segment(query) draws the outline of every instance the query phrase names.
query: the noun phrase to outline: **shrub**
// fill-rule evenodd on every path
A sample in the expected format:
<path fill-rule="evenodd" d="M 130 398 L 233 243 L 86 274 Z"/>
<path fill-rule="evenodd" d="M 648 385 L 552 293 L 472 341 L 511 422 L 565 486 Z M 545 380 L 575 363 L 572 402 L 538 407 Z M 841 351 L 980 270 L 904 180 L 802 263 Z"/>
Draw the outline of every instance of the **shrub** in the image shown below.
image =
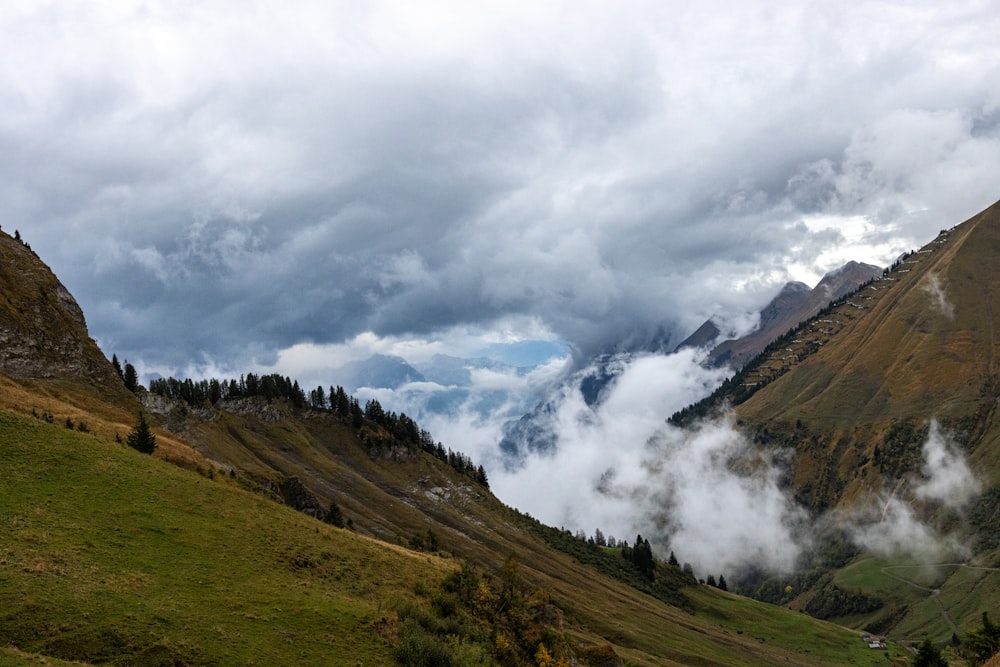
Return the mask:
<path fill-rule="evenodd" d="M 127 437 L 126 442 L 132 448 L 143 453 L 152 454 L 156 447 L 156 437 L 152 433 L 146 420 L 144 414 L 140 412 L 138 416 L 138 421 L 132 432 Z"/>

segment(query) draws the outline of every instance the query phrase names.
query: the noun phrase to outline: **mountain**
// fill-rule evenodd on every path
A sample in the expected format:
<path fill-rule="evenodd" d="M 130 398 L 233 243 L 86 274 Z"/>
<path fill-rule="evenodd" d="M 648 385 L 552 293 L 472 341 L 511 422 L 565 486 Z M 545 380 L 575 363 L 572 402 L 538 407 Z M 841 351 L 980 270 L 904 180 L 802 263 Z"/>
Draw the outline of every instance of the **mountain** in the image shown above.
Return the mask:
<path fill-rule="evenodd" d="M 862 461 L 896 423 L 920 423 L 935 418 L 961 435 L 972 460 L 994 479 L 1000 457 L 1000 424 L 994 414 L 1000 383 L 1000 316 L 997 298 L 1000 280 L 1000 206 L 995 205 L 964 223 L 942 232 L 935 240 L 903 258 L 875 282 L 801 328 L 781 353 L 782 366 L 777 365 L 779 353 L 773 352 L 741 381 L 757 389 L 736 409 L 743 420 L 780 430 L 799 422 L 804 430 L 820 432 L 839 440 L 830 467 L 830 486 L 844 489 L 838 493 L 811 491 L 815 503 L 830 503 L 856 495 L 869 485 L 858 473 L 877 464 Z M 817 462 L 802 452 L 802 475 Z"/>
<path fill-rule="evenodd" d="M 709 366 L 739 368 L 762 350 L 775 338 L 815 314 L 832 301 L 854 290 L 880 273 L 881 268 L 852 261 L 829 273 L 813 289 L 800 282 L 788 282 L 760 312 L 759 325 L 754 331 L 738 339 L 722 341 L 712 348 L 705 362 Z M 544 398 L 529 411 L 506 425 L 499 448 L 507 465 L 512 468 L 519 466 L 526 453 L 533 452 L 551 452 L 559 439 L 550 426 L 555 404 L 567 386 L 554 387 L 553 394 Z M 620 352 L 601 354 L 592 359 L 586 367 L 565 379 L 565 384 L 578 389 L 587 406 L 593 407 L 601 402 L 605 391 L 619 375 L 633 353 Z M 675 348 L 674 352 L 691 347 L 704 348 L 712 346 L 722 333 L 710 318 Z M 663 351 L 655 347 L 650 351 Z"/>
<path fill-rule="evenodd" d="M 699 328 L 679 344 L 675 349 L 675 352 L 685 348 L 706 348 L 712 345 L 718 339 L 722 332 L 711 318 L 704 322 Z"/>
<path fill-rule="evenodd" d="M 907 253 L 873 281 L 833 302 L 816 316 L 773 341 L 710 397 L 670 417 L 673 424 L 690 424 L 732 405 L 742 430 L 765 450 L 786 452 L 788 485 L 796 500 L 820 523 L 837 524 L 864 511 L 874 514 L 873 527 L 888 539 L 937 540 L 921 559 L 855 553 L 806 582 L 788 604 L 815 610 L 814 596 L 838 596 L 853 603 L 829 607 L 824 617 L 908 633 L 922 632 L 943 639 L 968 627 L 968 611 L 998 613 L 1000 596 L 1000 536 L 996 528 L 1000 510 L 1000 420 L 996 412 L 1000 386 L 1000 202 L 963 223 L 943 231 L 920 249 Z M 923 584 L 902 574 L 924 569 Z M 906 528 L 908 536 L 892 537 Z"/>
<path fill-rule="evenodd" d="M 333 372 L 337 383 L 345 387 L 349 392 L 353 392 L 362 387 L 377 388 L 389 388 L 394 389 L 411 382 L 420 382 L 425 381 L 425 377 L 404 359 L 398 356 L 375 354 L 363 360 L 350 361 L 343 365 Z"/>
<path fill-rule="evenodd" d="M 724 341 L 716 345 L 710 352 L 707 363 L 714 366 L 727 365 L 738 370 L 750 359 L 757 355 L 775 338 L 804 321 L 814 316 L 829 303 L 855 290 L 881 273 L 880 267 L 852 261 L 825 275 L 813 289 L 800 282 L 789 282 L 779 292 L 760 312 L 759 325 L 754 331 L 738 339 Z M 685 347 L 705 347 L 715 341 L 720 332 L 710 319 L 678 346 L 678 350 Z"/>
<path fill-rule="evenodd" d="M 245 379 L 258 393 L 233 381 L 213 403 L 205 399 L 222 384 L 177 383 L 191 400 L 145 392 L 132 395 L 90 338 L 70 296 L 33 252 L 0 234 L 5 270 L 4 334 L 15 344 L 0 372 L 0 513 L 6 529 L 0 534 L 0 664 L 58 664 L 62 661 L 147 665 L 268 663 L 273 664 L 539 664 L 538 655 L 583 665 L 877 665 L 886 663 L 845 628 L 695 583 L 680 567 L 662 561 L 641 566 L 630 549 L 604 547 L 536 521 L 496 500 L 467 458 L 428 443 L 414 424 L 376 414 L 308 407 L 302 395 L 284 396 L 277 377 Z M 122 445 L 141 405 L 154 425 L 157 447 L 152 457 Z"/>
<path fill-rule="evenodd" d="M 627 353 L 602 354 L 591 360 L 590 365 L 563 379 L 561 384 L 549 387 L 549 393 L 545 396 L 527 412 L 505 424 L 502 438 L 498 446 L 507 467 L 514 469 L 522 465 L 524 456 L 530 452 L 551 452 L 557 447 L 558 435 L 555 431 L 552 419 L 557 411 L 556 405 L 567 388 L 578 389 L 587 407 L 592 407 L 602 402 L 604 390 L 618 377 L 624 367 L 624 360 L 632 356 Z"/>
<path fill-rule="evenodd" d="M 419 364 L 419 369 L 428 381 L 435 382 L 445 386 L 468 387 L 472 382 L 472 370 L 486 370 L 504 373 L 512 373 L 523 374 L 529 369 L 517 367 L 507 363 L 484 357 L 464 358 L 447 355 L 437 354 L 423 364 Z"/>
<path fill-rule="evenodd" d="M 920 249 L 906 254 L 872 282 L 830 304 L 817 315 L 772 342 L 712 396 L 672 420 L 684 424 L 690 417 L 707 414 L 715 405 L 733 404 L 740 419 L 774 439 L 776 435 L 830 445 L 797 448 L 796 466 L 800 492 L 815 506 L 829 506 L 857 496 L 882 478 L 861 473 L 879 468 L 872 456 L 889 431 L 904 423 L 915 425 L 934 418 L 960 435 L 968 454 L 993 478 L 1000 460 L 1000 425 L 994 413 L 1000 385 L 1000 311 L 997 307 L 1000 268 L 1000 206 L 994 205 L 966 222 L 946 230 Z M 826 477 L 821 485 L 812 473 L 822 458 Z M 880 468 L 906 466 L 913 463 L 886 460 Z"/>

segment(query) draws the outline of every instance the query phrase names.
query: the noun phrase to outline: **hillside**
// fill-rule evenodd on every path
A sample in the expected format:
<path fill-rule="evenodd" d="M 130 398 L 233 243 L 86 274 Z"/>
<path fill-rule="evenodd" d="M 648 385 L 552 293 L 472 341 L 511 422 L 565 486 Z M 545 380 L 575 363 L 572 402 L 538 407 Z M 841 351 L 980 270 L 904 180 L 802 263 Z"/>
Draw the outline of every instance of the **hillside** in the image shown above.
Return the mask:
<path fill-rule="evenodd" d="M 1000 282 L 1000 264 L 993 259 L 1000 253 L 1000 206 L 995 205 L 966 222 L 941 233 L 936 239 L 907 255 L 874 280 L 829 305 L 815 317 L 782 334 L 707 399 L 672 416 L 671 421 L 682 425 L 730 404 L 741 420 L 767 443 L 786 437 L 789 443 L 810 441 L 811 447 L 796 446 L 796 486 L 816 507 L 826 507 L 853 498 L 882 479 L 880 474 L 872 475 L 874 447 L 894 430 L 917 433 L 933 417 L 961 438 L 974 463 L 993 479 L 1000 456 L 1000 425 L 993 416 L 1000 382 L 997 354 L 1000 336 L 996 297 Z M 883 461 L 882 469 L 897 474 L 913 471 L 912 441 Z M 829 490 L 806 489 L 820 459 L 829 466 Z"/>
<path fill-rule="evenodd" d="M 199 451 L 219 462 L 238 461 L 240 474 L 252 474 L 257 480 L 297 477 L 318 500 L 320 506 L 336 501 L 357 532 L 398 544 L 419 544 L 430 530 L 440 550 L 498 572 L 512 553 L 520 562 L 525 579 L 545 590 L 589 642 L 609 641 L 615 652 L 637 664 L 689 664 L 693 659 L 705 664 L 764 664 L 792 648 L 774 628 L 766 631 L 772 642 L 761 655 L 759 642 L 728 638 L 711 618 L 715 613 L 727 618 L 734 612 L 728 601 L 716 599 L 714 589 L 702 593 L 699 586 L 687 587 L 674 596 L 675 604 L 665 604 L 642 592 L 642 582 L 633 582 L 640 591 L 597 573 L 588 565 L 601 560 L 601 551 L 545 527 L 500 503 L 489 491 L 424 453 L 393 444 L 375 424 L 366 422 L 359 430 L 326 410 L 299 411 L 273 403 L 263 412 L 221 404 L 218 409 L 188 410 L 183 421 L 186 436 Z M 764 605 L 754 613 L 763 614 L 762 628 L 795 620 L 776 608 Z M 182 406 L 161 404 L 158 408 L 168 414 L 164 424 L 174 425 Z M 841 649 L 852 651 L 856 638 L 849 633 Z M 811 618 L 799 630 L 811 634 Z M 160 401 L 151 396 L 148 405 Z"/>
<path fill-rule="evenodd" d="M 386 664 L 393 652 L 378 633 L 369 631 L 393 596 L 413 596 L 418 583 L 439 580 L 453 565 L 335 529 L 221 480 L 209 479 L 79 432 L 2 412 L 0 426 L 5 479 L 0 496 L 5 532 L 0 565 L 0 644 L 66 659 L 95 662 L 135 660 L 132 664 L 285 663 L 294 656 L 299 664 Z"/>
<path fill-rule="evenodd" d="M 894 635 L 916 639 L 926 634 L 941 642 L 970 630 L 983 610 L 997 615 L 1000 583 L 997 523 L 1000 513 L 1000 429 L 995 410 L 1000 388 L 998 298 L 1000 279 L 1000 204 L 996 204 L 906 255 L 861 289 L 834 302 L 817 316 L 780 336 L 709 398 L 674 415 L 670 421 L 683 425 L 733 405 L 743 430 L 761 446 L 793 451 L 788 479 L 796 500 L 821 522 L 874 506 L 884 513 L 890 496 L 904 500 L 918 519 L 961 544 L 945 562 L 905 558 L 875 559 L 863 553 L 825 579 L 819 571 L 797 599 L 783 601 L 857 627 L 891 628 Z M 913 490 L 927 478 L 923 449 L 932 419 L 938 422 L 944 438 L 965 458 L 982 487 L 969 504 L 956 509 L 918 497 Z M 871 608 L 862 613 L 822 602 L 839 596 Z"/>
<path fill-rule="evenodd" d="M 814 504 L 835 504 L 842 498 L 855 497 L 881 476 L 863 474 L 875 472 L 874 448 L 898 423 L 921 424 L 934 417 L 961 436 L 971 461 L 996 484 L 1000 460 L 1000 425 L 994 415 L 1000 381 L 1000 310 L 997 302 L 1000 278 L 1000 205 L 995 205 L 966 222 L 947 231 L 902 260 L 879 279 L 807 324 L 741 379 L 745 387 L 760 385 L 736 410 L 742 420 L 779 433 L 806 432 L 835 447 L 797 448 L 797 486 L 803 490 L 819 464 L 829 463 L 828 487 L 840 491 L 809 492 Z M 888 459 L 882 467 L 894 467 L 901 473 L 910 470 L 910 461 Z"/>
<path fill-rule="evenodd" d="M 0 643 L 34 654 L 95 662 L 137 660 L 136 664 L 195 664 L 241 662 L 265 656 L 278 664 L 294 657 L 297 664 L 390 664 L 399 641 L 401 604 L 406 601 L 428 610 L 449 573 L 458 570 L 462 559 L 408 550 L 325 524 L 248 491 L 226 474 L 198 474 L 44 420 L 0 412 L 0 447 L 6 475 L 0 495 L 1 520 L 13 530 L 3 539 L 0 573 Z M 560 635 L 585 648 L 611 642 L 612 650 L 631 664 L 765 665 L 794 659 L 795 664 L 885 664 L 882 655 L 869 655 L 853 633 L 799 614 L 696 586 L 689 594 L 697 611 L 691 614 L 601 575 L 514 525 L 517 516 L 499 507 L 494 516 L 481 508 L 475 513 L 494 524 L 494 543 L 510 550 L 493 552 L 489 543 L 481 545 L 484 572 L 494 572 L 490 563 L 515 553 L 529 586 L 550 599 Z M 387 503 L 380 510 L 390 515 L 399 510 Z"/>
<path fill-rule="evenodd" d="M 20 334 L 39 341 L 63 340 L 58 348 L 38 347 L 40 358 L 0 375 L 0 457 L 4 475 L 0 504 L 0 588 L 0 664 L 31 664 L 43 658 L 124 664 L 225 664 L 258 661 L 280 664 L 529 664 L 538 644 L 585 664 L 675 665 L 886 664 L 885 654 L 868 650 L 851 630 L 696 584 L 684 584 L 661 562 L 654 582 L 643 583 L 619 553 L 589 545 L 504 506 L 486 488 L 429 453 L 402 446 L 377 423 L 366 420 L 357 425 L 329 412 L 261 398 L 198 406 L 146 396 L 156 422 L 157 448 L 151 457 L 121 445 L 140 407 L 88 336 L 81 316 L 62 319 L 69 310 L 39 306 L 35 321 L 13 318 Z M 14 247 L 21 274 L 9 272 L 9 305 L 40 291 L 28 282 L 38 275 L 54 291 L 62 288 L 38 258 Z M 339 529 L 281 503 L 311 498 L 321 507 L 336 501 L 355 530 Z"/>

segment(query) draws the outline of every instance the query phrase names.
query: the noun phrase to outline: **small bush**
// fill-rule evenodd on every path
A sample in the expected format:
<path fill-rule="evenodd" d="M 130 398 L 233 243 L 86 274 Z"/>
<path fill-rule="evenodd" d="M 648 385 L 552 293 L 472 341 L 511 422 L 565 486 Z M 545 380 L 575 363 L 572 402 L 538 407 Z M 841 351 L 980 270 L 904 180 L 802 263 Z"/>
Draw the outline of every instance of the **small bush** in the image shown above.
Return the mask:
<path fill-rule="evenodd" d="M 454 616 L 456 612 L 457 602 L 454 596 L 444 592 L 437 592 L 432 597 L 432 606 L 435 612 L 439 617 L 446 618 Z"/>
<path fill-rule="evenodd" d="M 418 623 L 411 618 L 405 621 L 401 630 L 401 642 L 396 651 L 396 656 L 399 663 L 405 667 L 451 667 L 453 663 L 447 646 L 438 638 L 426 630 Z"/>

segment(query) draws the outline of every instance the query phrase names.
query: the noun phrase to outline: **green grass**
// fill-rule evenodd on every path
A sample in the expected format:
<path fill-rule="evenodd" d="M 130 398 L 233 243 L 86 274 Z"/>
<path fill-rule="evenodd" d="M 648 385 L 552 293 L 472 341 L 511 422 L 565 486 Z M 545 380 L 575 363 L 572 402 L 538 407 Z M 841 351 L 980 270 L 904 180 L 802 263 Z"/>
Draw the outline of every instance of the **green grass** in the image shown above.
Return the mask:
<path fill-rule="evenodd" d="M 0 660 L 13 664 L 42 664 L 48 658 L 136 664 L 391 664 L 401 630 L 395 611 L 403 598 L 423 607 L 457 561 L 409 551 L 328 526 L 244 490 L 223 474 L 212 479 L 107 441 L 26 416 L 0 411 L 0 455 L 4 474 L 0 492 L 0 638 Z M 853 632 L 780 608 L 756 603 L 702 587 L 690 587 L 697 611 L 692 615 L 604 577 L 513 526 L 496 531 L 512 514 L 491 499 L 482 502 L 438 505 L 440 520 L 494 537 L 469 545 L 468 558 L 491 543 L 495 558 L 517 553 L 527 578 L 562 610 L 566 633 L 587 646 L 609 642 L 630 665 L 813 665 L 866 664 L 870 655 Z M 424 463 L 390 463 L 382 483 Z M 453 535 L 447 539 L 461 552 L 465 543 Z M 396 512 L 383 496 L 384 512 Z M 395 515 L 390 523 L 401 526 L 404 517 Z"/>
<path fill-rule="evenodd" d="M 913 585 L 932 588 L 941 584 L 955 567 L 935 566 L 923 566 L 911 560 L 888 560 L 869 556 L 857 560 L 846 567 L 836 572 L 834 579 L 835 583 L 846 588 L 856 588 L 872 595 L 904 598 L 908 601 L 916 601 L 926 597 L 926 593 Z"/>
<path fill-rule="evenodd" d="M 45 656 L 26 653 L 13 648 L 6 648 L 0 647 L 0 667 L 22 667 L 28 665 L 35 665 L 51 667 L 58 667 L 66 665 L 80 665 L 84 663 L 72 661 L 65 661 Z"/>
<path fill-rule="evenodd" d="M 953 617 L 966 619 L 959 627 L 961 634 L 981 626 L 981 611 L 989 611 L 991 618 L 1000 618 L 1000 572 L 992 569 L 981 569 L 970 567 L 963 567 L 952 576 L 940 593 L 941 601 Z"/>
<path fill-rule="evenodd" d="M 334 420 L 290 415 L 272 423 L 226 413 L 193 429 L 199 449 L 219 461 L 235 460 L 264 477 L 270 470 L 299 475 L 302 464 L 312 472 L 318 494 L 334 498 L 360 529 L 393 543 L 432 527 L 454 560 L 416 553 L 325 525 L 245 490 L 219 470 L 212 480 L 181 442 L 158 436 L 171 447 L 166 453 L 186 469 L 113 443 L 121 427 L 90 412 L 71 413 L 96 427 L 87 435 L 28 416 L 41 395 L 12 385 L 20 414 L 0 411 L 0 454 L 6 479 L 0 493 L 0 645 L 12 645 L 29 654 L 100 662 L 127 655 L 133 663 L 205 663 L 390 664 L 402 630 L 395 611 L 401 597 L 429 606 L 428 593 L 464 558 L 495 573 L 508 554 L 516 554 L 530 583 L 549 596 L 566 621 L 565 632 L 585 647 L 608 643 L 629 665 L 862 665 L 871 655 L 854 633 L 768 604 L 753 607 L 755 621 L 740 634 L 729 621 L 747 615 L 746 600 L 693 586 L 695 615 L 597 574 L 589 565 L 550 547 L 530 531 L 523 530 L 515 513 L 429 456 L 395 459 L 370 456 L 347 428 Z M 70 408 L 47 398 L 40 407 L 60 417 Z M 438 487 L 456 491 L 446 502 L 429 492 Z"/>
<path fill-rule="evenodd" d="M 207 663 L 385 664 L 393 660 L 389 636 L 391 625 L 378 625 L 394 599 L 415 589 L 419 582 L 440 580 L 454 565 L 437 558 L 415 554 L 333 528 L 220 480 L 211 480 L 131 450 L 49 424 L 0 412 L 0 458 L 3 470 L 0 501 L 0 644 L 47 656 L 99 662 L 129 657 L 132 664 Z"/>
<path fill-rule="evenodd" d="M 891 645 L 887 651 L 876 651 L 868 648 L 858 633 L 846 632 L 842 626 L 816 620 L 805 614 L 781 608 L 778 614 L 774 606 L 722 592 L 702 585 L 696 592 L 689 593 L 698 609 L 697 615 L 717 622 L 724 632 L 734 636 L 749 637 L 761 644 L 805 655 L 819 662 L 830 664 L 848 664 L 860 667 L 887 665 L 887 656 L 898 657 L 904 655 L 901 648 Z"/>
<path fill-rule="evenodd" d="M 892 629 L 891 635 L 901 641 L 914 642 L 929 636 L 935 642 L 943 643 L 949 641 L 954 631 L 942 613 L 942 608 L 954 623 L 960 636 L 979 626 L 982 612 L 987 610 L 993 617 L 1000 613 L 1000 572 L 995 569 L 957 564 L 926 564 L 908 560 L 888 560 L 867 556 L 836 572 L 834 582 L 845 589 L 859 590 L 884 599 L 888 605 L 905 605 L 907 609 Z M 877 618 L 885 612 L 880 611 L 864 617 L 836 619 L 841 623 L 861 627 Z"/>

